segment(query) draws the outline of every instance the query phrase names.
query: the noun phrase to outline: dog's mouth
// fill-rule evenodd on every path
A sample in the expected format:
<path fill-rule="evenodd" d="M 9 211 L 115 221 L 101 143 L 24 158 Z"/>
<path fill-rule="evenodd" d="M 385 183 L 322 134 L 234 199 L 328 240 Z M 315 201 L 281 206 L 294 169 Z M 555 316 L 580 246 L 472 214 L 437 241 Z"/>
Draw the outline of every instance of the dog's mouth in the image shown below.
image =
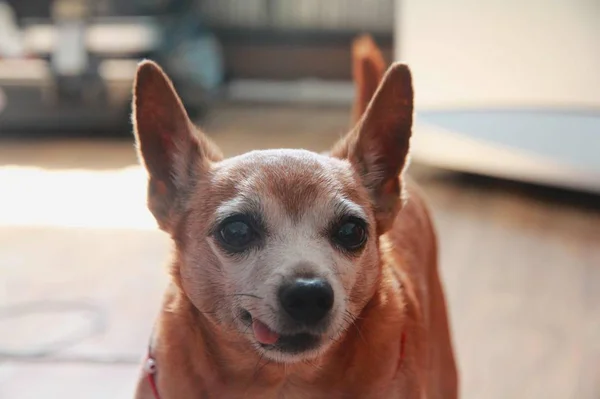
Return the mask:
<path fill-rule="evenodd" d="M 285 334 L 281 334 L 275 331 L 259 320 L 255 318 L 246 310 L 242 310 L 241 318 L 247 325 L 251 326 L 254 337 L 257 343 L 265 350 L 270 350 L 292 354 L 298 354 L 318 347 L 322 338 L 318 335 L 309 333 Z"/>

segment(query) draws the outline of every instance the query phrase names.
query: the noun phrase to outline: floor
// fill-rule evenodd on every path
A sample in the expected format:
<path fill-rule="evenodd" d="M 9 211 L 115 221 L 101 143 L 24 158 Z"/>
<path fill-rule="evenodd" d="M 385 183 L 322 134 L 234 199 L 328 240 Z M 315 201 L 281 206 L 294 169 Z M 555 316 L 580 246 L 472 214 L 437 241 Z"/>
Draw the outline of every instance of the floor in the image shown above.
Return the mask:
<path fill-rule="evenodd" d="M 39 140 L 0 140 L 0 399 L 53 398 L 130 398 L 138 368 L 136 363 L 142 356 L 166 279 L 164 264 L 169 252 L 167 237 L 157 230 L 144 205 L 145 183 L 130 140 L 73 139 Z M 463 398 L 598 399 L 600 393 L 600 199 L 474 177 L 458 176 L 414 165 L 410 169 L 429 197 L 441 241 L 441 267 L 449 302 L 453 331 L 461 374 Z M 212 114 L 205 127 L 229 156 L 252 149 L 285 146 L 324 150 L 347 129 L 347 110 L 225 107 Z M 49 352 L 54 354 L 51 359 L 42 356 Z"/>

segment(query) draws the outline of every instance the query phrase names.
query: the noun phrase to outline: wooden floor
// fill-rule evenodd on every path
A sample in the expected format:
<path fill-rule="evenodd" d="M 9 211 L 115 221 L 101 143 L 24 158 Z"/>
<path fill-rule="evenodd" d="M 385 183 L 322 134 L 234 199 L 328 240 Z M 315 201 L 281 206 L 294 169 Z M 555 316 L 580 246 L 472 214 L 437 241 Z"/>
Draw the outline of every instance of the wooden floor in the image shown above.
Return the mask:
<path fill-rule="evenodd" d="M 130 140 L 71 140 L 0 141 L 0 304 L 11 305 L 36 301 L 29 317 L 7 318 L 6 310 L 0 312 L 0 352 L 44 348 L 67 334 L 83 334 L 79 343 L 63 352 L 63 362 L 37 364 L 0 358 L 0 399 L 51 397 L 78 398 L 130 398 L 136 366 L 126 363 L 141 357 L 166 278 L 162 265 L 168 254 L 167 238 L 156 230 L 144 206 L 144 182 Z M 410 171 L 424 189 L 432 207 L 441 242 L 441 267 L 449 304 L 462 382 L 462 397 L 478 399 L 532 398 L 549 399 L 600 399 L 600 199 L 481 178 L 457 176 L 413 164 Z M 345 131 L 349 117 L 346 110 L 228 107 L 216 110 L 206 127 L 229 156 L 255 148 L 299 147 L 323 151 Z M 69 363 L 65 356 L 114 357 L 126 364 L 108 365 Z"/>

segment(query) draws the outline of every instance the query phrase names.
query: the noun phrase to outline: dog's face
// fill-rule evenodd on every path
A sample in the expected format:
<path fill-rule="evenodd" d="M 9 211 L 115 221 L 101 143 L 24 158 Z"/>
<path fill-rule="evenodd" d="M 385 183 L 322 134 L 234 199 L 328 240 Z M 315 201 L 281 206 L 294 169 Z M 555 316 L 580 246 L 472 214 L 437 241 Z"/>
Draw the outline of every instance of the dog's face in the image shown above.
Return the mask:
<path fill-rule="evenodd" d="M 314 354 L 339 337 L 364 304 L 378 277 L 376 224 L 367 193 L 353 171 L 349 162 L 301 150 L 272 150 L 253 152 L 214 164 L 207 179 L 193 195 L 188 218 L 182 227 L 186 236 L 203 238 L 188 242 L 183 253 L 182 272 L 185 290 L 199 308 L 214 311 L 221 322 L 231 325 L 246 335 L 265 355 L 280 360 L 290 360 Z"/>
<path fill-rule="evenodd" d="M 412 89 L 408 69 L 400 64 L 391 68 L 359 125 L 326 156 L 302 150 L 279 150 L 257 151 L 224 160 L 214 145 L 192 126 L 172 86 L 162 71 L 154 63 L 144 62 L 139 66 L 134 91 L 134 120 L 140 154 L 149 173 L 149 207 L 162 228 L 174 238 L 177 253 L 176 274 L 182 289 L 198 310 L 215 323 L 246 338 L 264 356 L 276 361 L 293 362 L 317 356 L 341 337 L 373 295 L 380 273 L 377 237 L 390 227 L 400 206 L 401 183 L 398 177 L 405 163 L 412 120 Z"/>

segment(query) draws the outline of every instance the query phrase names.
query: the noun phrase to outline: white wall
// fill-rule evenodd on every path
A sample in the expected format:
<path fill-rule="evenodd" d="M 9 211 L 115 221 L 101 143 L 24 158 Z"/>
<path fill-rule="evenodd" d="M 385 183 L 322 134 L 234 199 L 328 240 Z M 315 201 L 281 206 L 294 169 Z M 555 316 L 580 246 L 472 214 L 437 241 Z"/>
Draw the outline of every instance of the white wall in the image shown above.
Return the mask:
<path fill-rule="evenodd" d="M 415 81 L 417 109 L 445 109 L 459 107 L 532 106 L 537 107 L 567 107 L 600 108 L 600 0 L 396 0 L 396 58 L 411 63 Z"/>

